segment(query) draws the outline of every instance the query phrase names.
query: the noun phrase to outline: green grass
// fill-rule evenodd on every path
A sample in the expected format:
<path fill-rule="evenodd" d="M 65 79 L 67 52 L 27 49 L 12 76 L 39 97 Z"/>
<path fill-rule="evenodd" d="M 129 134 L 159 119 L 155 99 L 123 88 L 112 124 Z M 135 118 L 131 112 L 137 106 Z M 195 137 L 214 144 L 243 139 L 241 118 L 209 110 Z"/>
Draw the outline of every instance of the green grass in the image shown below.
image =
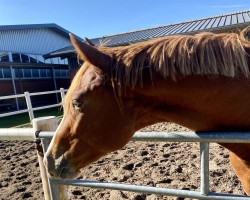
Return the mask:
<path fill-rule="evenodd" d="M 0 128 L 21 127 L 20 126 L 28 125 L 32 124 L 30 122 L 28 113 L 24 113 L 15 115 L 11 116 L 5 117 L 0 118 Z M 35 118 L 39 117 L 48 116 L 55 116 L 59 118 L 61 118 L 63 114 L 63 113 L 62 109 L 58 107 L 59 108 L 53 108 L 41 110 L 35 111 L 34 114 Z"/>

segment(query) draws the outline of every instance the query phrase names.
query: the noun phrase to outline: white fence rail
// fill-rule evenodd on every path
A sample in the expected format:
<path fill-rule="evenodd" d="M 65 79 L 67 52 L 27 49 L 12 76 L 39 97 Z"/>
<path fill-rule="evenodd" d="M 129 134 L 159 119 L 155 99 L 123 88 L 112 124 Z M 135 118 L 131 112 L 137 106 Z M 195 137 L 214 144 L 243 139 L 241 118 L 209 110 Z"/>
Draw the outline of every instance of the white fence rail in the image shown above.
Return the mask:
<path fill-rule="evenodd" d="M 64 98 L 65 94 L 68 90 L 63 88 L 60 88 L 60 90 L 50 91 L 41 92 L 33 93 L 26 92 L 23 94 L 16 95 L 4 96 L 0 97 L 0 100 L 13 99 L 21 98 L 25 98 L 27 109 L 24 109 L 6 113 L 0 114 L 0 118 L 18 114 L 24 113 L 28 112 L 29 114 L 30 121 L 32 121 L 34 118 L 34 111 L 51 108 L 61 106 L 61 104 L 60 103 L 49 105 L 37 107 L 34 108 L 32 105 L 31 98 L 33 96 L 43 95 L 54 94 L 60 93 L 62 99 Z"/>
<path fill-rule="evenodd" d="M 187 142 L 199 142 L 200 144 L 201 184 L 201 191 L 190 191 L 175 189 L 155 187 L 135 185 L 116 183 L 111 183 L 83 180 L 51 180 L 46 178 L 50 193 L 46 195 L 52 200 L 67 199 L 66 193 L 66 189 L 61 189 L 62 185 L 69 185 L 86 187 L 118 190 L 148 193 L 163 195 L 201 199 L 207 199 L 212 200 L 216 199 L 221 200 L 250 200 L 250 197 L 245 196 L 215 193 L 209 192 L 209 143 L 212 142 L 237 143 L 250 143 L 250 132 L 227 133 L 225 132 L 175 132 L 136 132 L 131 140 L 136 141 L 144 141 Z M 42 142 L 44 151 L 46 151 L 49 141 L 54 134 L 51 128 L 37 128 L 40 126 L 34 126 L 34 130 L 30 129 L 0 129 L 0 140 L 33 140 L 36 138 L 40 138 Z M 41 118 L 41 124 L 46 125 L 43 121 L 51 118 Z M 54 127 L 50 124 L 55 124 L 55 122 L 48 124 L 48 127 Z M 44 167 L 41 161 L 40 163 L 40 168 Z M 42 130 L 35 133 L 35 130 Z M 43 184 L 46 185 L 44 182 L 43 180 Z"/>

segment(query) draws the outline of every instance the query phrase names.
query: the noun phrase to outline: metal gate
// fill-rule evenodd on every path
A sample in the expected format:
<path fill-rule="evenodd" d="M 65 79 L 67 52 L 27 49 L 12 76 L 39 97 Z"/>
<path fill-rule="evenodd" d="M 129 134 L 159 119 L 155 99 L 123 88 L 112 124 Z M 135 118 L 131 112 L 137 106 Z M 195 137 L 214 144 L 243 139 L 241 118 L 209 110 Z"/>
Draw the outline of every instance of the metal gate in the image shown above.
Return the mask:
<path fill-rule="evenodd" d="M 65 185 L 80 186 L 84 187 L 99 188 L 126 191 L 155 194 L 197 199 L 206 199 L 213 200 L 211 199 L 226 200 L 250 200 L 250 197 L 217 193 L 211 193 L 209 190 L 209 142 L 228 143 L 250 143 L 250 133 L 234 132 L 235 133 L 217 132 L 136 132 L 131 140 L 134 141 L 152 141 L 159 142 L 157 141 L 172 142 L 200 142 L 200 162 L 201 174 L 200 191 L 189 191 L 185 190 L 155 187 L 137 185 L 91 181 L 85 180 L 54 180 L 48 179 L 50 194 L 52 200 L 60 200 L 59 194 L 60 192 L 59 185 Z M 36 132 L 32 129 L 0 129 L 0 140 L 33 140 L 36 138 L 40 138 L 43 146 L 45 152 L 54 133 L 54 131 L 46 131 Z M 47 118 L 42 118 L 41 121 L 52 120 Z M 62 198 L 66 199 L 67 197 Z"/>

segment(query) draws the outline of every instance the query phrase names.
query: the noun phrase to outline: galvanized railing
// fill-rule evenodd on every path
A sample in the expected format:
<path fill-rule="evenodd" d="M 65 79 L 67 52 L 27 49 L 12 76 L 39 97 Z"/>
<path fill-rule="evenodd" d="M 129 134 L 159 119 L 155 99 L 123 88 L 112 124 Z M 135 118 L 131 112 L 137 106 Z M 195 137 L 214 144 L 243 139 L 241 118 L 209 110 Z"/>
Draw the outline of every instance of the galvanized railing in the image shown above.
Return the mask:
<path fill-rule="evenodd" d="M 194 132 L 136 132 L 131 140 L 134 141 L 142 141 L 187 142 L 200 142 L 200 153 L 201 175 L 201 183 L 200 191 L 191 191 L 158 187 L 143 186 L 137 185 L 114 183 L 100 182 L 96 181 L 80 180 L 49 180 L 50 191 L 51 199 L 56 200 L 60 200 L 59 193 L 58 185 L 69 185 L 86 187 L 118 190 L 164 195 L 183 197 L 191 198 L 195 199 L 199 199 L 238 200 L 245 200 L 250 199 L 250 197 L 238 195 L 225 194 L 217 193 L 211 193 L 209 189 L 209 142 L 228 143 L 250 143 L 250 133 L 242 132 L 227 133 L 223 132 L 202 132 L 198 133 Z M 6 139 L 9 140 L 17 139 L 24 140 L 34 140 L 34 130 L 32 133 L 32 129 L 27 129 L 26 134 L 23 129 L 0 129 L 0 140 Z M 49 141 L 54 134 L 54 132 L 50 131 L 43 131 L 39 133 L 38 137 L 41 138 L 44 150 L 48 147 Z"/>
<path fill-rule="evenodd" d="M 23 113 L 29 113 L 30 123 L 34 118 L 34 111 L 51 108 L 61 106 L 61 104 L 60 103 L 49 105 L 37 107 L 34 108 L 32 105 L 31 98 L 33 96 L 43 95 L 54 94 L 60 93 L 61 97 L 62 100 L 65 95 L 68 89 L 60 88 L 60 90 L 49 91 L 32 93 L 26 92 L 24 92 L 24 94 L 13 95 L 7 96 L 2 96 L 1 95 L 0 100 L 13 99 L 21 98 L 25 98 L 26 106 L 27 104 L 27 109 L 25 109 L 9 112 L 0 114 L 0 118 Z"/>

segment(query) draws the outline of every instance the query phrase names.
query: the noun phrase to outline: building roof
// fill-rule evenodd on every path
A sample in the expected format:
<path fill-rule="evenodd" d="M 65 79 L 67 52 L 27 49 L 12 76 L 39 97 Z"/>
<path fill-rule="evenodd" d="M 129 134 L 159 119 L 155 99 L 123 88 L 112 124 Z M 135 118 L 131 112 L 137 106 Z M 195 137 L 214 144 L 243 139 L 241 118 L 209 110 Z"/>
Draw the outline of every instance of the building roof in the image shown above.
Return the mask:
<path fill-rule="evenodd" d="M 69 39 L 69 31 L 54 23 L 49 23 L 45 24 L 33 24 L 15 25 L 4 25 L 0 26 L 0 31 L 18 30 L 36 29 L 49 29 Z M 83 39 L 76 35 L 74 35 L 77 39 L 82 40 L 84 40 Z"/>
<path fill-rule="evenodd" d="M 244 11 L 222 15 L 206 18 L 183 22 L 161 26 L 145 29 L 128 32 L 105 36 L 100 38 L 91 39 L 91 42 L 97 46 L 99 45 L 100 41 L 104 42 L 109 41 L 106 46 L 116 46 L 129 45 L 127 44 L 148 40 L 154 38 L 165 37 L 163 36 L 182 34 L 193 34 L 206 31 L 213 32 L 223 30 L 231 29 L 236 27 L 240 28 L 241 27 L 245 27 L 250 25 L 250 10 Z M 43 56 L 46 58 L 55 57 L 60 57 L 60 56 L 64 57 L 69 54 L 75 53 L 75 50 L 73 46 L 71 46 L 52 52 Z"/>

